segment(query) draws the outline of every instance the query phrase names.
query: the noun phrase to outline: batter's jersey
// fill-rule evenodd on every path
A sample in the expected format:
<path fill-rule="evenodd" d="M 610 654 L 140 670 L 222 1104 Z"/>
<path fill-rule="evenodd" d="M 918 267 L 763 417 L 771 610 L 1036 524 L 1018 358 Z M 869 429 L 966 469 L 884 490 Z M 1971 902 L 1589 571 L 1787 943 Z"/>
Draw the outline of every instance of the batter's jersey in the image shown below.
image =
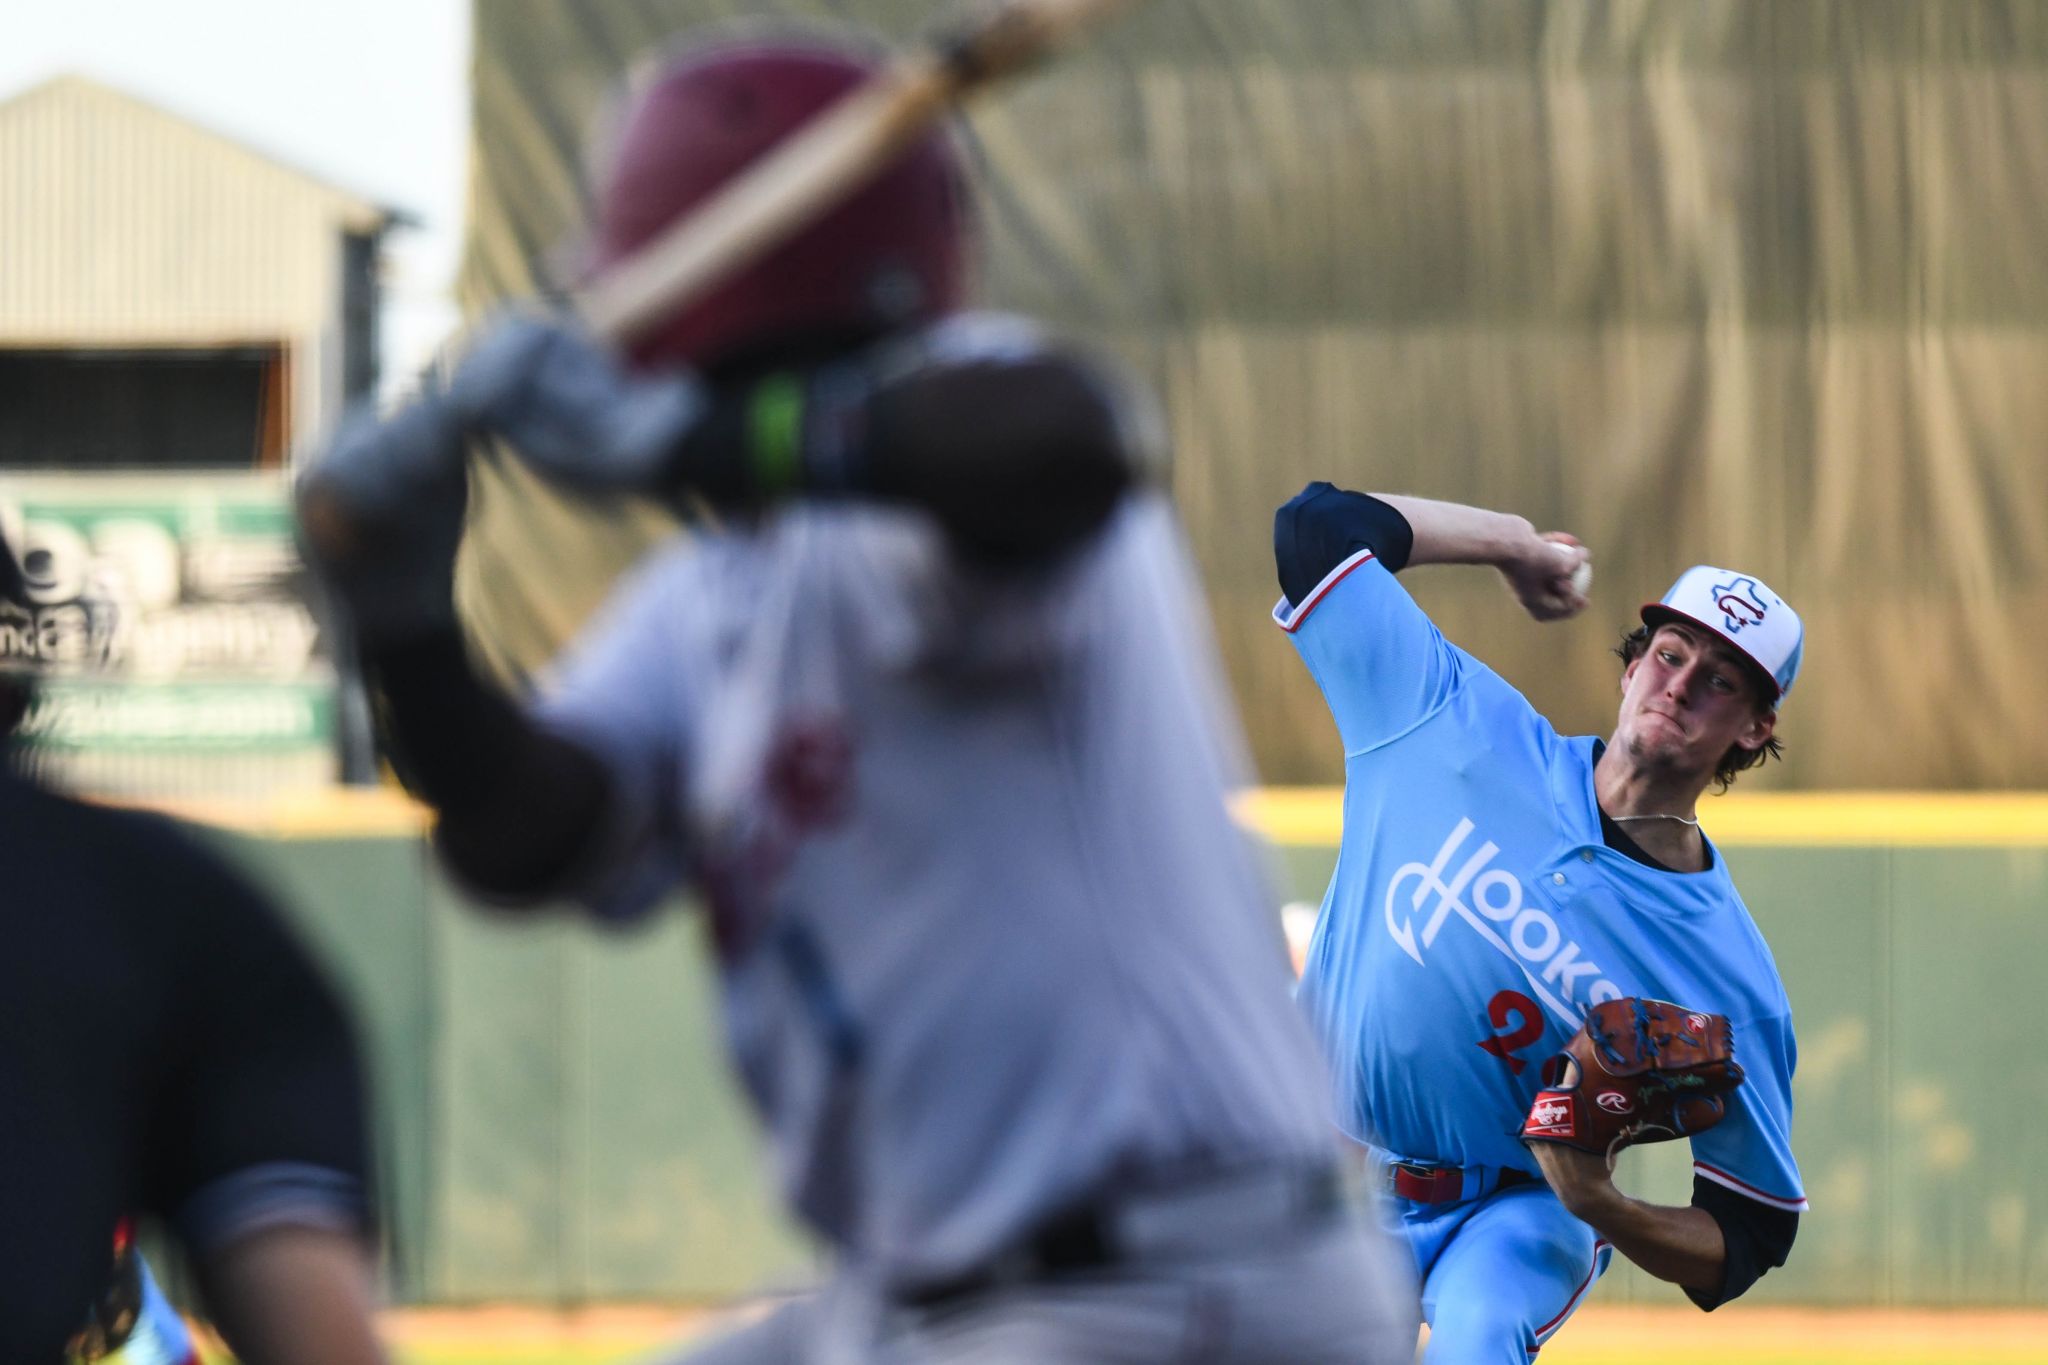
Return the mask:
<path fill-rule="evenodd" d="M 1225 807 L 1241 768 L 1191 575 L 1168 506 L 1152 495 L 1130 497 L 1097 537 L 1046 571 L 986 577 L 962 569 L 931 522 L 913 513 L 846 504 L 790 506 L 756 528 L 679 544 L 640 570 L 562 669 L 540 717 L 604 759 L 623 794 L 620 840 L 584 896 L 605 917 L 634 917 L 680 881 L 701 888 L 721 955 L 726 1028 L 743 1082 L 769 1129 L 792 1206 L 849 1255 L 897 1281 L 938 1278 L 981 1263 L 1059 1206 L 1121 1184 L 1214 1165 L 1327 1159 L 1333 1146 L 1319 1058 L 1289 994 L 1285 952 L 1262 868 Z"/>
<path fill-rule="evenodd" d="M 1795 1045 L 1789 1007 L 1771 954 L 1714 851 L 1710 870 L 1683 874 L 1649 867 L 1605 846 L 1594 794 L 1594 738 L 1563 738 L 1501 677 L 1446 640 L 1369 550 L 1340 563 L 1298 606 L 1283 600 L 1274 612 L 1326 697 L 1347 755 L 1343 838 L 1298 993 L 1332 1060 L 1337 1111 L 1351 1135 L 1418 1162 L 1533 1168 L 1516 1134 L 1537 1089 L 1542 1060 L 1561 1049 L 1593 1003 L 1622 996 L 1650 996 L 1729 1016 L 1745 1078 L 1723 1123 L 1692 1140 L 1698 1174 L 1778 1209 L 1804 1210 L 1805 1196 L 1789 1143 Z"/>

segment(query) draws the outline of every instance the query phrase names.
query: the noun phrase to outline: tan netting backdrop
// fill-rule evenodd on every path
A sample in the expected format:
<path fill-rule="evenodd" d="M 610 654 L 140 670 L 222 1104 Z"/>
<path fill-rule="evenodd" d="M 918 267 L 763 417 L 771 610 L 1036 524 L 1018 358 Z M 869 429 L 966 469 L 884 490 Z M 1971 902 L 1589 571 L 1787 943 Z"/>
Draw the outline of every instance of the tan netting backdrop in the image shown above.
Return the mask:
<path fill-rule="evenodd" d="M 2048 787 L 2048 5 L 2027 0 L 1733 0 L 1712 4 L 1482 0 L 1155 0 L 1077 57 L 980 107 L 973 119 L 985 216 L 984 296 L 1108 345 L 1157 383 L 1176 435 L 1175 489 L 1206 573 L 1217 623 L 1264 777 L 1277 783 L 1338 778 L 1335 733 L 1293 653 L 1271 625 L 1270 511 L 1309 478 L 1479 502 L 1576 532 L 1596 549 L 1595 610 L 1569 626 L 1535 627 L 1480 570 L 1420 570 L 1409 582 L 1451 635 L 1492 662 L 1568 729 L 1605 729 L 1615 697 L 1613 639 L 1639 603 L 1696 560 L 1741 565 L 1777 586 L 1809 621 L 1807 670 L 1781 722 L 1789 760 L 1757 786 Z M 600 102 L 631 63 L 690 27 L 744 8 L 708 0 L 481 0 L 477 7 L 475 158 L 463 300 L 472 312 L 532 289 L 580 224 L 579 152 Z M 487 487 L 465 572 L 465 606 L 494 659 L 517 671 L 545 659 L 660 522 L 587 514 L 530 487 Z M 922 2 L 745 5 L 745 11 L 857 19 L 903 37 L 929 14 Z"/>

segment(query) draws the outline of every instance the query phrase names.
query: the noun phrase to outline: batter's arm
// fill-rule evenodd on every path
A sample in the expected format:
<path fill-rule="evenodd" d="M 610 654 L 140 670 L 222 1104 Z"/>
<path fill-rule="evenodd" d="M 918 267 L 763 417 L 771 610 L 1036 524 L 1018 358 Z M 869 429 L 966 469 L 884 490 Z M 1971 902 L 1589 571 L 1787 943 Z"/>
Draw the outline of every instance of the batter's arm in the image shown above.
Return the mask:
<path fill-rule="evenodd" d="M 792 498 L 881 500 L 921 507 L 941 525 L 963 556 L 983 565 L 1031 564 L 1057 554 L 1103 526 L 1125 491 L 1157 471 L 1160 424 L 1147 401 L 1107 365 L 1052 342 L 1021 321 L 996 315 L 966 315 L 850 354 L 836 347 L 794 349 L 713 375 L 633 371 L 570 324 L 551 319 L 509 318 L 481 341 L 452 380 L 453 402 L 466 422 L 502 437 L 545 478 L 585 493 L 642 493 L 673 502 L 742 512 Z"/>
<path fill-rule="evenodd" d="M 520 705 L 477 672 L 458 629 L 450 627 L 365 653 L 364 664 L 386 750 L 405 787 L 437 812 L 433 841 L 440 856 L 465 885 L 501 907 L 531 904 L 561 892 L 601 839 L 602 826 L 616 796 L 603 763 L 585 748 L 536 724 Z"/>
<path fill-rule="evenodd" d="M 1539 1163 L 1544 1177 L 1566 1208 L 1596 1231 L 1624 1255 L 1651 1275 L 1693 1291 L 1716 1292 L 1724 1280 L 1727 1250 L 1720 1223 L 1705 1208 L 1657 1205 L 1630 1197 L 1615 1187 L 1604 1157 L 1552 1142 L 1526 1144 Z"/>
<path fill-rule="evenodd" d="M 296 498 L 301 547 L 359 654 L 386 749 L 408 788 L 440 813 L 436 840 L 470 884 L 504 901 L 539 898 L 552 888 L 561 870 L 587 846 L 609 798 L 606 776 L 593 756 L 528 724 L 512 700 L 480 678 L 470 662 L 453 602 L 454 566 L 469 507 L 463 416 L 437 384 L 430 384 L 412 401 L 385 417 L 367 403 L 352 411 L 299 483 Z"/>
<path fill-rule="evenodd" d="M 936 348 L 911 363 L 847 360 L 803 374 L 786 373 L 728 386 L 677 448 L 667 475 L 672 488 L 728 508 L 796 496 L 822 499 L 863 498 L 915 506 L 932 515 L 964 558 L 985 566 L 1030 565 L 1054 556 L 1100 529 L 1124 494 L 1147 477 L 1155 460 L 1144 401 L 1114 373 L 1078 354 L 1035 343 L 1027 349 L 954 355 Z"/>

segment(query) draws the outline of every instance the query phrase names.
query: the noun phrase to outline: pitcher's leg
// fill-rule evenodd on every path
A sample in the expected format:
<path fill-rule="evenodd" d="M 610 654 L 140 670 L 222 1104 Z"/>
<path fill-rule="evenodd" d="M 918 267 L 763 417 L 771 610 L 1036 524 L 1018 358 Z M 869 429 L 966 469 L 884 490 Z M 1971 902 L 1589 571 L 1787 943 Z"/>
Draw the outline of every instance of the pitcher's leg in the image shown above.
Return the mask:
<path fill-rule="evenodd" d="M 1582 1301 L 1612 1255 L 1588 1225 L 1570 1215 L 1546 1188 L 1517 1189 L 1488 1199 L 1466 1219 L 1438 1254 L 1423 1287 L 1424 1313 L 1432 1328 L 1424 1365 L 1527 1365 Z"/>

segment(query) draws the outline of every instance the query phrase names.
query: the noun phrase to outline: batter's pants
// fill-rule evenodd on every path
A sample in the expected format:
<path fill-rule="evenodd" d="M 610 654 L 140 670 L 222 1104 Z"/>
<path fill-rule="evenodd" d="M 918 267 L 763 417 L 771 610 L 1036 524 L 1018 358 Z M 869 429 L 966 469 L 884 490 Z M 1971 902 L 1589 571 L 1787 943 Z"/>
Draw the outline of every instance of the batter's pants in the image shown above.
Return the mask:
<path fill-rule="evenodd" d="M 1330 1217 L 1268 1247 L 1236 1245 L 976 1293 L 933 1307 L 912 1309 L 890 1304 L 848 1274 L 814 1296 L 791 1303 L 754 1326 L 678 1358 L 676 1365 L 1096 1365 L 1411 1365 L 1416 1344 L 1415 1285 L 1397 1249 L 1355 1217 Z"/>

